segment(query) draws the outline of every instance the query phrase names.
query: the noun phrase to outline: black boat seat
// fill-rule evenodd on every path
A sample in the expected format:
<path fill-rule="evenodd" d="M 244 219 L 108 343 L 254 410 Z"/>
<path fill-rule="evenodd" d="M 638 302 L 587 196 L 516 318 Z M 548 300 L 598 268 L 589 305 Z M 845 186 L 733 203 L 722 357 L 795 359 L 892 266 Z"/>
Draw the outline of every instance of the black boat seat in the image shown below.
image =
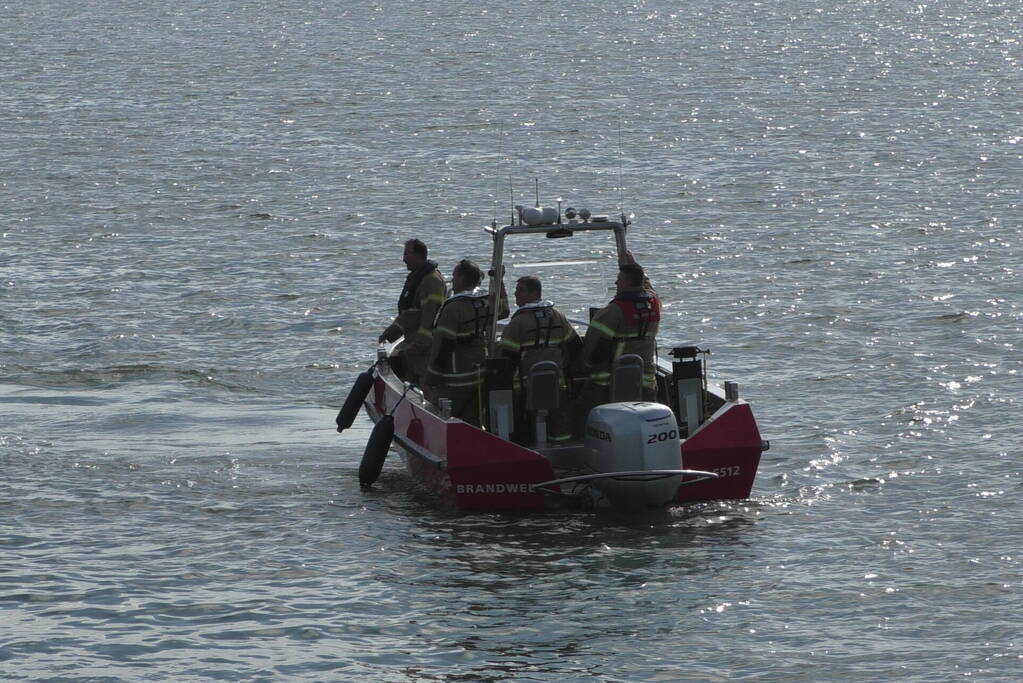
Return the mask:
<path fill-rule="evenodd" d="M 537 362 L 531 366 L 524 385 L 525 393 L 525 410 L 534 414 L 534 424 L 535 442 L 538 447 L 547 447 L 547 416 L 560 406 L 561 388 L 561 371 L 559 366 L 556 362 L 548 360 Z"/>
<path fill-rule="evenodd" d="M 644 364 L 640 355 L 630 354 L 625 354 L 616 359 L 613 366 L 610 387 L 610 402 L 641 401 L 643 397 Z"/>

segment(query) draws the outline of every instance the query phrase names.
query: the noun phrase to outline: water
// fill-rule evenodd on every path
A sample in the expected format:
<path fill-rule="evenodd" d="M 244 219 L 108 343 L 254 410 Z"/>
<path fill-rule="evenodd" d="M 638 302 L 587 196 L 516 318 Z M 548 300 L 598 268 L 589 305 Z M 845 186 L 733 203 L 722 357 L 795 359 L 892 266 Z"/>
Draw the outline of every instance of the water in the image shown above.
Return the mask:
<path fill-rule="evenodd" d="M 1006 2 L 668 3 L 481 2 L 213 3 L 88 2 L 0 4 L 0 468 L 0 675 L 9 680 L 778 680 L 1018 680 L 1023 673 L 1019 435 L 1021 381 L 1021 19 L 1018 5 Z M 393 458 L 373 492 L 361 492 L 354 479 L 369 425 L 364 417 L 344 436 L 333 431 L 333 416 L 391 314 L 402 281 L 401 242 L 423 237 L 446 273 L 459 257 L 488 258 L 482 226 L 532 198 L 534 177 L 543 195 L 600 212 L 637 214 L 630 243 L 666 302 L 661 343 L 699 342 L 712 348 L 711 375 L 738 381 L 771 444 L 750 499 L 637 517 L 573 512 L 526 517 L 457 513 L 419 491 Z M 574 272 L 545 274 L 555 298 L 578 312 L 594 289 Z M 577 245 L 582 256 L 606 260 L 607 244 Z"/>

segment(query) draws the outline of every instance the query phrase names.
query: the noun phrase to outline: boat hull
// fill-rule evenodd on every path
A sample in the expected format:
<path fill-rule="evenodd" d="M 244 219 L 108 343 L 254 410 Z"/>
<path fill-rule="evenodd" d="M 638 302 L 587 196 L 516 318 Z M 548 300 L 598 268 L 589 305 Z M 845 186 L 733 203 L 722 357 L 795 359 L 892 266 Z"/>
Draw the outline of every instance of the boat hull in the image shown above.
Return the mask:
<path fill-rule="evenodd" d="M 547 459 L 535 451 L 510 442 L 456 419 L 444 419 L 418 394 L 408 395 L 399 379 L 386 368 L 377 370 L 373 389 L 365 402 L 367 411 L 375 423 L 384 412 L 393 410 L 396 443 L 402 449 L 406 465 L 413 477 L 446 498 L 450 498 L 462 510 L 483 510 L 536 511 L 545 508 L 545 493 L 531 489 L 533 484 L 554 479 L 554 471 Z"/>
<path fill-rule="evenodd" d="M 395 442 L 402 451 L 407 468 L 415 479 L 462 510 L 539 511 L 548 508 L 554 496 L 533 487 L 538 484 L 554 480 L 561 474 L 542 453 L 509 441 L 457 419 L 445 418 L 416 390 L 409 390 L 385 363 L 374 370 L 374 384 L 365 402 L 367 413 L 375 423 L 388 411 L 394 416 Z M 696 481 L 694 477 L 684 477 L 673 500 L 678 503 L 724 499 L 743 499 L 750 495 L 762 449 L 759 432 L 748 404 L 742 401 L 726 403 L 689 438 L 681 442 L 683 468 L 714 472 L 718 479 Z"/>
<path fill-rule="evenodd" d="M 714 500 L 747 499 L 750 495 L 763 449 L 763 442 L 749 404 L 742 400 L 726 403 L 690 437 L 682 441 L 683 463 L 686 468 L 708 471 L 718 475 L 718 479 L 711 479 L 688 483 L 684 479 L 675 498 L 676 502 L 681 503 Z"/>

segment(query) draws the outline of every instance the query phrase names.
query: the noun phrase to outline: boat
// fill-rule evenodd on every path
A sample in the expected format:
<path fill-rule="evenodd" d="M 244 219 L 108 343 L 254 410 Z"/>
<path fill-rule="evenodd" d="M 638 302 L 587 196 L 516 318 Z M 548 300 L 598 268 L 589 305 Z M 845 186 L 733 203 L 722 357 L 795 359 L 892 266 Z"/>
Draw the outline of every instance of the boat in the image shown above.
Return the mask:
<path fill-rule="evenodd" d="M 696 346 L 679 346 L 657 361 L 657 401 L 640 401 L 641 367 L 617 366 L 612 377 L 612 402 L 591 409 L 583 431 L 572 442 L 552 444 L 546 439 L 545 421 L 558 385 L 548 383 L 544 394 L 544 373 L 530 376 L 530 386 L 548 398 L 535 402 L 535 432 L 527 444 L 512 440 L 516 416 L 510 383 L 481 367 L 484 414 L 481 428 L 450 416 L 450 403 L 440 399 L 435 402 L 420 388 L 403 380 L 389 362 L 397 343 L 380 345 L 375 363 L 358 378 L 337 418 L 338 432 L 349 426 L 362 405 L 374 426 L 358 472 L 363 487 L 374 484 L 392 445 L 397 445 L 413 478 L 462 510 L 530 512 L 560 508 L 572 502 L 595 508 L 635 509 L 711 501 L 749 498 L 762 454 L 770 446 L 761 436 L 750 405 L 738 395 L 738 383 L 709 384 L 706 372 L 707 351 Z M 496 221 L 484 229 L 493 241 L 489 282 L 490 310 L 496 310 L 504 269 L 506 241 L 511 238 L 561 238 L 611 231 L 619 255 L 626 253 L 627 217 L 614 220 L 567 208 L 563 216 L 560 208 L 517 207 L 510 224 L 499 228 Z M 488 365 L 497 354 L 498 320 L 490 322 Z M 580 329 L 587 321 L 571 321 Z"/>

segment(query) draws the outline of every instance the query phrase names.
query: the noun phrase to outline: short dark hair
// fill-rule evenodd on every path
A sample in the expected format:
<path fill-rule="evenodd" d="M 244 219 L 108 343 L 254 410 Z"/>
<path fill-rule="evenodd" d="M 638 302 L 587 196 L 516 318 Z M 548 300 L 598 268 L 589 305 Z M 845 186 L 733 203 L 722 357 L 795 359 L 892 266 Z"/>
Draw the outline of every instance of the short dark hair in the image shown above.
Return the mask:
<path fill-rule="evenodd" d="M 524 289 L 538 297 L 542 296 L 542 285 L 539 277 L 528 275 L 519 278 L 516 284 L 523 286 Z"/>
<path fill-rule="evenodd" d="M 478 286 L 482 279 L 482 273 L 478 265 L 467 259 L 462 259 L 456 265 L 453 272 L 459 277 L 468 285 L 472 287 Z"/>
<path fill-rule="evenodd" d="M 405 243 L 405 247 L 410 248 L 413 253 L 421 256 L 424 260 L 428 258 L 428 248 L 424 242 L 416 238 L 410 238 Z"/>
<path fill-rule="evenodd" d="M 633 264 L 625 264 L 620 266 L 619 271 L 624 274 L 627 285 L 631 287 L 642 287 L 645 279 L 645 273 L 643 269 L 640 265 L 632 263 Z"/>

